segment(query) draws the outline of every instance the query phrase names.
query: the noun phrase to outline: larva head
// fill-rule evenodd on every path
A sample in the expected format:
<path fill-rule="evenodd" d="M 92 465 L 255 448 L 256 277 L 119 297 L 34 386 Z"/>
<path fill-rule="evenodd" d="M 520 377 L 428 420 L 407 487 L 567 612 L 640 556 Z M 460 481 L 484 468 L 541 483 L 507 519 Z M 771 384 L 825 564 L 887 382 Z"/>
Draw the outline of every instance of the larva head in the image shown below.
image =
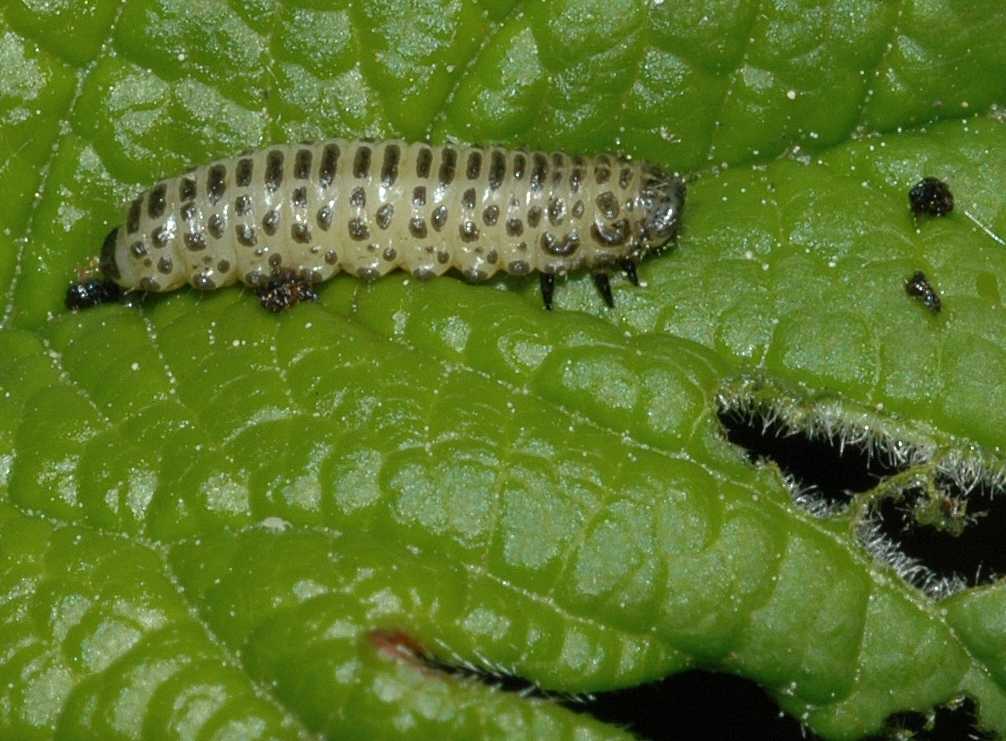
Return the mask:
<path fill-rule="evenodd" d="M 652 251 L 658 250 L 676 237 L 679 230 L 681 214 L 684 205 L 686 186 L 683 179 L 669 174 L 657 167 L 650 165 L 643 165 L 642 185 L 637 201 L 637 211 L 641 216 L 638 232 L 637 250 L 640 256 Z"/>

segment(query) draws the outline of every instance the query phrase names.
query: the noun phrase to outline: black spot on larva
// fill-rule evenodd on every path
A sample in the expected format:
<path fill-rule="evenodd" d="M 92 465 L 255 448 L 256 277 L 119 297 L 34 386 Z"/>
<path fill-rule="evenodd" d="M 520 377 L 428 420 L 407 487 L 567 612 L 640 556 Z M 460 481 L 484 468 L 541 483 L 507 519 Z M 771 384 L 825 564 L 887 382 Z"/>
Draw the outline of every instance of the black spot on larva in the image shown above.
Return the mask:
<path fill-rule="evenodd" d="M 303 180 L 308 178 L 310 174 L 312 162 L 312 151 L 306 148 L 298 150 L 295 157 L 294 170 L 294 178 Z"/>
<path fill-rule="evenodd" d="M 384 157 L 381 170 L 381 181 L 385 186 L 389 186 L 395 183 L 397 179 L 399 162 L 401 154 L 399 145 L 395 144 L 388 144 L 384 150 Z"/>
<path fill-rule="evenodd" d="M 323 188 L 327 188 L 333 181 L 336 174 L 338 161 L 340 153 L 338 145 L 334 144 L 329 144 L 324 147 L 319 173 L 319 183 Z"/>
<path fill-rule="evenodd" d="M 602 165 L 595 166 L 595 180 L 597 184 L 604 184 L 609 181 L 611 173 L 609 168 Z"/>
<path fill-rule="evenodd" d="M 557 198 L 552 198 L 549 202 L 547 210 L 549 223 L 554 226 L 561 225 L 564 220 L 566 207 L 564 200 Z"/>
<path fill-rule="evenodd" d="M 459 226 L 459 236 L 462 242 L 468 243 L 473 242 L 478 240 L 480 236 L 478 226 L 473 222 L 465 219 Z"/>
<path fill-rule="evenodd" d="M 136 241 L 131 244 L 129 248 L 130 254 L 135 258 L 141 258 L 147 256 L 148 253 L 143 241 Z"/>
<path fill-rule="evenodd" d="M 207 190 L 209 202 L 213 204 L 218 202 L 225 192 L 226 188 L 226 169 L 224 165 L 220 164 L 216 164 L 209 168 L 207 176 Z"/>
<path fill-rule="evenodd" d="M 117 300 L 122 294 L 120 287 L 115 283 L 109 280 L 89 280 L 78 283 L 74 283 L 69 286 L 65 299 L 65 305 L 68 310 L 75 311 L 92 307 L 99 304 Z"/>
<path fill-rule="evenodd" d="M 127 227 L 127 233 L 132 234 L 136 233 L 139 229 L 139 225 L 142 205 L 142 198 L 136 198 L 131 204 L 127 216 L 126 229 Z"/>
<path fill-rule="evenodd" d="M 462 203 L 465 208 L 471 209 L 475 207 L 476 197 L 476 192 L 474 188 L 468 188 L 463 194 L 462 199 Z"/>
<path fill-rule="evenodd" d="M 516 180 L 519 180 L 523 179 L 526 169 L 527 164 L 525 155 L 519 153 L 514 156 L 514 164 L 513 175 Z"/>
<path fill-rule="evenodd" d="M 486 256 L 486 261 L 490 264 L 494 265 L 498 262 L 499 256 L 497 250 L 491 249 Z"/>
<path fill-rule="evenodd" d="M 165 275 L 170 274 L 173 270 L 173 264 L 172 260 L 168 257 L 161 257 L 158 262 L 158 271 Z"/>
<path fill-rule="evenodd" d="M 612 191 L 605 191 L 597 196 L 595 203 L 598 209 L 605 218 L 610 220 L 616 218 L 619 212 L 619 203 L 617 198 Z"/>
<path fill-rule="evenodd" d="M 908 295 L 919 299 L 923 305 L 934 313 L 940 312 L 942 305 L 941 299 L 938 294 L 928 281 L 924 273 L 920 271 L 916 271 L 905 283 L 905 289 Z"/>
<path fill-rule="evenodd" d="M 142 261 L 143 266 L 146 268 L 151 268 L 153 264 L 152 260 L 148 257 Z"/>
<path fill-rule="evenodd" d="M 190 177 L 182 177 L 179 181 L 179 201 L 182 202 L 193 200 L 196 198 L 197 190 L 196 181 Z"/>
<path fill-rule="evenodd" d="M 357 208 L 364 208 L 366 205 L 366 190 L 362 187 L 355 187 L 350 195 L 350 205 Z"/>
<path fill-rule="evenodd" d="M 195 219 L 197 212 L 196 203 L 190 202 L 182 205 L 179 213 L 183 221 L 191 221 Z"/>
<path fill-rule="evenodd" d="M 237 224 L 235 227 L 235 231 L 238 242 L 245 246 L 254 246 L 257 241 L 255 228 L 248 224 Z"/>
<path fill-rule="evenodd" d="M 432 279 L 435 275 L 434 271 L 430 268 L 426 266 L 419 266 L 412 271 L 412 274 L 417 280 L 424 281 Z"/>
<path fill-rule="evenodd" d="M 217 265 L 217 270 L 220 272 L 225 274 L 229 272 L 231 267 L 230 262 L 226 260 L 220 260 Z"/>
<path fill-rule="evenodd" d="M 370 233 L 367 225 L 361 218 L 352 218 L 347 223 L 349 236 L 355 241 L 363 241 L 369 239 Z"/>
<path fill-rule="evenodd" d="M 436 256 L 437 261 L 441 264 L 447 264 L 450 260 L 450 255 L 447 251 L 443 250 L 438 250 Z"/>
<path fill-rule="evenodd" d="M 296 222 L 291 227 L 291 236 L 293 240 L 298 243 L 309 243 L 311 240 L 311 234 L 308 225 L 302 222 Z"/>
<path fill-rule="evenodd" d="M 392 262 L 397 258 L 397 253 L 395 249 L 391 247 L 386 247 L 382 254 L 385 261 Z"/>
<path fill-rule="evenodd" d="M 530 271 L 530 264 L 521 260 L 510 261 L 506 268 L 508 273 L 516 275 L 527 275 Z"/>
<path fill-rule="evenodd" d="M 194 275 L 191 282 L 194 287 L 199 290 L 203 290 L 207 291 L 216 289 L 216 284 L 210 273 L 202 272 Z"/>
<path fill-rule="evenodd" d="M 469 282 L 475 283 L 486 280 L 489 276 L 487 272 L 476 268 L 470 268 L 463 271 L 463 277 Z"/>
<path fill-rule="evenodd" d="M 409 222 L 409 230 L 411 235 L 416 238 L 422 239 L 427 236 L 427 229 L 425 221 L 421 216 L 413 216 Z"/>
<path fill-rule="evenodd" d="M 537 206 L 533 206 L 528 209 L 527 218 L 528 225 L 532 228 L 536 228 L 540 223 L 542 216 L 542 209 Z"/>
<path fill-rule="evenodd" d="M 378 279 L 381 275 L 379 270 L 377 268 L 369 267 L 361 267 L 357 269 L 356 273 L 358 277 L 364 280 L 371 281 Z"/>
<path fill-rule="evenodd" d="M 383 230 L 389 227 L 392 221 L 394 210 L 392 203 L 385 203 L 376 211 L 375 220 L 379 228 Z"/>
<path fill-rule="evenodd" d="M 359 146 L 354 157 L 353 168 L 353 176 L 357 179 L 363 179 L 368 177 L 370 168 L 372 149 L 368 146 Z"/>
<path fill-rule="evenodd" d="M 275 235 L 278 229 L 280 218 L 280 213 L 278 209 L 270 209 L 264 216 L 262 222 L 263 228 L 267 235 Z"/>
<path fill-rule="evenodd" d="M 623 168 L 620 173 L 619 180 L 619 184 L 623 189 L 628 187 L 633 177 L 633 172 L 631 168 Z"/>
<path fill-rule="evenodd" d="M 119 266 L 116 262 L 116 241 L 119 237 L 119 227 L 116 227 L 105 236 L 105 240 L 102 244 L 102 255 L 99 261 L 99 268 L 104 276 L 111 281 L 120 277 L 119 270 Z"/>
<path fill-rule="evenodd" d="M 508 236 L 520 236 L 523 232 L 523 224 L 521 220 L 515 217 L 511 217 L 506 220 L 505 225 L 506 231 Z"/>
<path fill-rule="evenodd" d="M 284 155 L 281 150 L 270 150 L 267 156 L 264 181 L 267 191 L 273 192 L 277 190 L 281 187 L 283 179 L 283 169 Z"/>
<path fill-rule="evenodd" d="M 207 229 L 211 235 L 216 239 L 220 239 L 224 234 L 226 223 L 222 215 L 218 213 L 213 213 L 207 221 Z"/>
<path fill-rule="evenodd" d="M 441 162 L 438 174 L 438 180 L 439 184 L 446 187 L 453 181 L 456 169 L 457 153 L 453 148 L 445 147 L 441 153 Z"/>
<path fill-rule="evenodd" d="M 533 161 L 532 170 L 530 176 L 530 188 L 535 191 L 540 190 L 546 178 L 548 165 L 546 157 L 540 153 L 533 153 Z"/>
<path fill-rule="evenodd" d="M 279 269 L 282 265 L 282 254 L 275 253 L 270 256 L 268 260 L 268 264 L 275 270 Z"/>
<path fill-rule="evenodd" d="M 200 251 L 206 248 L 207 244 L 205 236 L 201 231 L 196 232 L 186 232 L 184 236 L 184 242 L 187 248 L 191 251 Z"/>
<path fill-rule="evenodd" d="M 151 231 L 151 240 L 156 248 L 163 248 L 168 245 L 170 238 L 170 232 L 164 225 L 160 225 Z"/>
<path fill-rule="evenodd" d="M 431 220 L 432 225 L 436 231 L 440 231 L 446 224 L 448 216 L 448 211 L 446 207 L 442 205 L 439 205 L 432 211 Z"/>
<path fill-rule="evenodd" d="M 243 279 L 244 283 L 252 287 L 259 287 L 264 285 L 268 282 L 266 274 L 259 268 L 255 268 L 255 269 L 246 273 Z"/>
<path fill-rule="evenodd" d="M 149 218 L 154 219 L 160 218 L 163 214 L 166 208 L 166 193 L 167 187 L 165 183 L 160 183 L 149 191 L 147 209 Z"/>
<path fill-rule="evenodd" d="M 474 180 L 478 178 L 481 173 L 482 161 L 482 153 L 478 151 L 471 151 L 467 160 L 466 173 L 468 180 Z"/>
<path fill-rule="evenodd" d="M 936 177 L 925 177 L 911 188 L 908 195 L 911 208 L 915 216 L 926 214 L 932 216 L 942 216 L 952 212 L 954 205 L 954 199 L 948 185 Z"/>
<path fill-rule="evenodd" d="M 424 179 L 429 177 L 432 163 L 432 151 L 428 148 L 423 147 L 419 152 L 417 156 L 416 167 L 416 174 L 418 178 Z"/>
<path fill-rule="evenodd" d="M 499 188 L 505 178 L 506 168 L 506 159 L 504 153 L 498 150 L 494 150 L 491 154 L 488 181 L 490 189 L 495 190 Z"/>
<path fill-rule="evenodd" d="M 576 167 L 571 171 L 569 183 L 570 183 L 570 188 L 573 193 L 579 192 L 583 178 L 583 171 L 581 167 Z"/>
<path fill-rule="evenodd" d="M 330 249 L 326 251 L 324 258 L 325 262 L 330 265 L 334 265 L 338 262 L 338 258 L 337 253 L 334 249 Z"/>
<path fill-rule="evenodd" d="M 249 195 L 240 195 L 235 201 L 235 210 L 236 214 L 242 216 L 248 214 L 252 208 L 252 201 Z"/>
<path fill-rule="evenodd" d="M 596 223 L 591 226 L 591 235 L 595 241 L 603 246 L 617 246 L 625 243 L 629 234 L 629 226 L 627 221 L 623 219 L 611 224 L 598 224 Z"/>
<path fill-rule="evenodd" d="M 238 187 L 249 187 L 251 183 L 253 175 L 253 160 L 250 158 L 243 158 L 238 161 L 235 172 L 235 182 Z"/>
<path fill-rule="evenodd" d="M 584 202 L 581 200 L 577 200 L 574 205 L 571 211 L 572 216 L 575 220 L 581 218 L 583 214 L 585 209 Z"/>
<path fill-rule="evenodd" d="M 141 278 L 139 285 L 141 290 L 149 292 L 156 292 L 160 291 L 160 284 L 154 279 L 148 276 Z"/>
<path fill-rule="evenodd" d="M 293 189 L 291 196 L 291 202 L 294 208 L 302 208 L 307 206 L 307 191 L 306 187 L 302 186 Z"/>
<path fill-rule="evenodd" d="M 498 206 L 494 205 L 490 205 L 483 210 L 483 221 L 486 226 L 494 226 L 498 221 L 500 210 Z"/>
<path fill-rule="evenodd" d="M 413 191 L 412 202 L 415 207 L 421 207 L 426 204 L 427 192 L 425 186 L 416 186 Z"/>
<path fill-rule="evenodd" d="M 564 154 L 560 152 L 554 152 L 552 155 L 553 166 L 556 168 L 566 168 L 566 158 Z"/>
<path fill-rule="evenodd" d="M 574 231 L 565 235 L 560 239 L 552 240 L 547 247 L 543 239 L 542 246 L 551 254 L 560 257 L 568 257 L 574 254 L 580 246 L 580 239 L 578 234 Z"/>

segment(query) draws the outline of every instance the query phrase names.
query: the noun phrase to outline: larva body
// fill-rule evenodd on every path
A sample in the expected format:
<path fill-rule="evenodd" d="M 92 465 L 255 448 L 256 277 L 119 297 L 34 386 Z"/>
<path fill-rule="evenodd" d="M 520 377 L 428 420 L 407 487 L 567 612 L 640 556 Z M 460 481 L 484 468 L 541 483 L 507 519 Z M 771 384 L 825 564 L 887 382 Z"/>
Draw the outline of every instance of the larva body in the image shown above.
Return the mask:
<path fill-rule="evenodd" d="M 647 163 L 603 155 L 593 157 L 462 146 L 338 139 L 309 145 L 282 145 L 211 163 L 155 185 L 127 206 L 124 224 L 109 234 L 102 251 L 101 269 L 105 277 L 127 290 L 169 291 L 187 284 L 205 291 L 241 282 L 260 289 L 282 274 L 310 283 L 322 282 L 340 271 L 371 280 L 399 267 L 420 278 L 430 278 L 455 268 L 470 280 L 483 280 L 502 270 L 516 275 L 539 271 L 548 277 L 582 269 L 600 271 L 637 260 L 647 251 L 661 246 L 675 236 L 684 199 L 684 182 Z"/>

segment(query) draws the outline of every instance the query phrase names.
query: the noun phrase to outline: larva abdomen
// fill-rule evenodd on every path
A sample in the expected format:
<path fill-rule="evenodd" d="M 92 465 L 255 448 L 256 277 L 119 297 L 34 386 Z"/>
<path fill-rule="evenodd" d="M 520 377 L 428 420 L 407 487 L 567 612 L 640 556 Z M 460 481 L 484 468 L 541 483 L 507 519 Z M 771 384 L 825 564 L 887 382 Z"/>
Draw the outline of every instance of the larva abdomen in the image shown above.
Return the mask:
<path fill-rule="evenodd" d="M 126 290 L 169 291 L 188 283 L 203 291 L 241 282 L 260 288 L 278 275 L 294 275 L 310 283 L 321 282 L 340 271 L 371 280 L 399 267 L 420 278 L 434 277 L 454 267 L 471 280 L 484 280 L 497 272 L 561 274 L 580 269 L 602 270 L 628 260 L 634 264 L 645 251 L 661 246 L 675 236 L 684 198 L 684 182 L 647 163 L 603 155 L 593 157 L 450 145 L 439 146 L 393 140 L 378 142 L 339 139 L 315 144 L 275 146 L 211 164 L 157 184 L 127 206 L 125 222 L 108 240 L 102 254 L 102 271 Z"/>

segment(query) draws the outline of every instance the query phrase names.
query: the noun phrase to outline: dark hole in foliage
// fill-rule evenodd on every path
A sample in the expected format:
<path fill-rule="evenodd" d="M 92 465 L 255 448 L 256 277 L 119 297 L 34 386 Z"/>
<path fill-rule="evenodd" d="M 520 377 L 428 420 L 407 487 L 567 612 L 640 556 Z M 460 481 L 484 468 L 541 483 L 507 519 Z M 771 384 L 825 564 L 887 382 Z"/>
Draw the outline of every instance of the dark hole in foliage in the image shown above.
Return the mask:
<path fill-rule="evenodd" d="M 885 741 L 889 739 L 911 738 L 917 741 L 981 741 L 996 739 L 995 735 L 978 730 L 976 726 L 977 718 L 977 704 L 968 696 L 962 700 L 936 709 L 931 723 L 927 722 L 927 715 L 916 712 L 897 713 L 888 718 L 884 734 L 867 737 L 864 741 Z"/>
<path fill-rule="evenodd" d="M 870 452 L 865 446 L 848 443 L 841 447 L 838 442 L 823 438 L 812 438 L 803 432 L 794 432 L 777 420 L 765 426 L 764 418 L 759 415 L 744 415 L 728 411 L 720 411 L 719 418 L 729 441 L 745 449 L 751 462 L 768 459 L 776 463 L 783 473 L 793 477 L 801 487 L 814 487 L 814 496 L 829 504 L 846 503 L 849 499 L 849 493 L 865 492 L 871 489 L 883 478 L 899 472 L 900 468 Z"/>
<path fill-rule="evenodd" d="M 795 719 L 782 713 L 777 705 L 755 682 L 731 675 L 693 669 L 653 683 L 633 688 L 596 694 L 587 702 L 568 705 L 574 711 L 587 713 L 599 720 L 625 728 L 641 739 L 657 741 L 694 737 L 705 741 L 745 739 L 772 739 L 776 741 L 812 741 L 818 738 Z M 694 733 L 682 731 L 689 727 L 695 727 Z"/>
<path fill-rule="evenodd" d="M 900 500 L 884 499 L 878 508 L 881 529 L 885 535 L 897 543 L 902 552 L 923 564 L 938 576 L 946 578 L 959 577 L 969 586 L 990 583 L 999 575 L 1006 573 L 1006 550 L 1002 546 L 1002 534 L 1006 528 L 1006 503 L 1002 496 L 993 497 L 988 488 L 979 487 L 966 494 L 947 480 L 939 480 L 936 498 L 927 498 L 921 490 L 909 490 Z"/>

